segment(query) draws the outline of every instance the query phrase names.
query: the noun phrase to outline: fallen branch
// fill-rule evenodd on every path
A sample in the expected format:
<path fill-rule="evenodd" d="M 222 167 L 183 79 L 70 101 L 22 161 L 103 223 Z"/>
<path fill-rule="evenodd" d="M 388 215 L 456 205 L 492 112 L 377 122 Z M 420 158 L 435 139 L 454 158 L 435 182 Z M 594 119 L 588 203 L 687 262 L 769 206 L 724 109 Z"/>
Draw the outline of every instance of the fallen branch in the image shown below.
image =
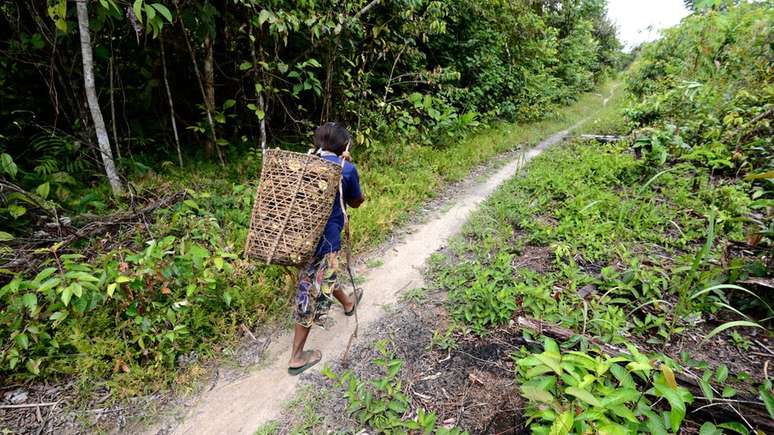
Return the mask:
<path fill-rule="evenodd" d="M 710 411 L 704 409 L 708 406 L 693 407 L 692 413 L 700 414 L 709 420 L 738 420 L 741 416 L 757 428 L 763 430 L 767 433 L 774 433 L 774 421 L 770 417 L 764 405 L 755 396 L 743 391 L 738 392 L 738 398 L 733 402 L 726 401 L 710 402 L 704 396 L 698 382 L 698 377 L 681 372 L 675 372 L 675 377 L 679 384 L 689 390 L 697 400 L 707 404 L 726 405 Z M 531 330 L 548 337 L 563 341 L 582 334 L 578 334 L 574 331 L 563 327 L 523 316 L 518 316 L 515 323 L 522 328 Z M 583 335 L 589 342 L 598 346 L 602 352 L 610 356 L 616 356 L 629 353 L 625 350 L 590 337 Z"/>
<path fill-rule="evenodd" d="M 30 403 L 10 405 L 0 405 L 0 409 L 18 409 L 38 407 L 44 407 L 53 406 L 59 403 L 59 401 L 55 402 Z"/>
<path fill-rule="evenodd" d="M 621 136 L 613 135 L 597 135 L 583 134 L 579 137 L 586 140 L 595 140 L 599 142 L 608 143 L 617 142 L 625 139 Z"/>
<path fill-rule="evenodd" d="M 14 270 L 34 268 L 36 263 L 33 259 L 38 248 L 49 246 L 55 246 L 59 250 L 77 241 L 108 232 L 112 228 L 123 225 L 145 222 L 147 217 L 157 209 L 169 207 L 184 199 L 187 195 L 185 191 L 180 191 L 151 202 L 143 207 L 130 211 L 123 211 L 109 215 L 96 217 L 75 230 L 73 227 L 60 228 L 60 232 L 65 231 L 64 237 L 47 238 L 39 237 L 22 246 L 14 246 L 18 252 L 24 252 L 24 254 L 17 257 L 0 266 L 5 269 Z"/>
<path fill-rule="evenodd" d="M 104 231 L 108 228 L 122 224 L 131 223 L 135 223 L 157 209 L 168 207 L 184 199 L 186 195 L 185 191 L 180 191 L 152 202 L 142 208 L 132 211 L 119 212 L 96 219 L 84 225 L 64 240 L 62 246 L 66 245 L 80 239 L 91 237 Z"/>

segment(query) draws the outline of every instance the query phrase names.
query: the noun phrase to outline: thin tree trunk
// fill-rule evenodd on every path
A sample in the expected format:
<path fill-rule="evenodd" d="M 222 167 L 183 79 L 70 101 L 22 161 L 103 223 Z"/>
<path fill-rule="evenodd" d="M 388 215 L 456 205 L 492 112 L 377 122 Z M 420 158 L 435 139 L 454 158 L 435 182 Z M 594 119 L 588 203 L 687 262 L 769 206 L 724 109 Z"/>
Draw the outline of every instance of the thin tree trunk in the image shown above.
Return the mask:
<path fill-rule="evenodd" d="M 178 158 L 179 167 L 183 167 L 183 162 L 178 132 L 176 124 L 175 113 L 172 96 L 168 80 L 168 73 L 166 63 L 165 47 L 162 33 L 159 37 L 163 72 L 163 77 L 169 105 L 170 109 L 171 119 Z"/>
<path fill-rule="evenodd" d="M 261 150 L 265 151 L 267 143 L 266 136 L 266 125 L 265 121 L 266 115 L 265 103 L 263 95 L 263 92 L 258 92 L 256 88 L 258 106 L 264 116 L 260 119 L 260 139 L 259 139 Z M 255 47 L 256 42 L 253 38 L 253 30 L 252 21 L 250 21 L 249 36 L 251 47 L 251 55 L 253 63 L 253 67 L 252 70 L 254 78 L 254 83 L 257 85 L 259 81 L 257 66 L 257 59 Z"/>
<path fill-rule="evenodd" d="M 187 29 L 183 20 L 181 19 L 180 21 L 184 36 L 185 41 L 190 55 L 194 70 L 200 90 L 203 99 L 208 122 L 210 129 L 212 143 L 218 144 L 211 109 L 208 103 L 208 98 L 204 86 L 196 58 L 192 47 Z M 220 150 L 218 148 L 218 155 L 222 166 L 225 166 Z M 175 1 L 175 6 L 179 16 L 181 16 L 178 4 Z"/>
<path fill-rule="evenodd" d="M 93 58 L 89 27 L 88 10 L 86 0 L 77 0 L 76 5 L 81 45 L 81 49 L 84 77 L 84 87 L 96 134 L 99 148 L 105 170 L 114 195 L 119 195 L 123 189 L 115 167 L 109 138 L 102 115 L 97 96 L 93 71 Z"/>
<path fill-rule="evenodd" d="M 113 136 L 113 141 L 115 145 L 118 159 L 120 160 L 122 157 L 117 135 L 116 118 L 114 96 L 114 63 L 112 53 L 109 62 L 109 69 L 110 93 L 111 123 L 112 130 Z"/>
<path fill-rule="evenodd" d="M 205 98 L 205 104 L 209 112 L 212 113 L 215 108 L 214 70 L 214 60 L 213 45 L 212 41 L 209 37 L 205 37 L 204 44 L 205 55 L 203 63 Z M 206 143 L 206 152 L 211 156 L 217 145 L 214 138 Z"/>

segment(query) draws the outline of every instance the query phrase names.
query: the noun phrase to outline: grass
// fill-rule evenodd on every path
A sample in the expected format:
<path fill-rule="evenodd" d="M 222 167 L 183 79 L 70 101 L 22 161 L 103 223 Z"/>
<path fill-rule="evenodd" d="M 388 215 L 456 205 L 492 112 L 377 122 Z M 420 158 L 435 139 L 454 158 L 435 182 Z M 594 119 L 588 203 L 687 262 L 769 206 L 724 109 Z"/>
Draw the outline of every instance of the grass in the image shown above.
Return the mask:
<path fill-rule="evenodd" d="M 318 388 L 311 385 L 307 385 L 300 388 L 292 400 L 288 401 L 283 407 L 287 410 L 288 420 L 285 424 L 278 421 L 271 421 L 263 425 L 256 430 L 255 435 L 273 435 L 282 433 L 287 434 L 299 435 L 312 433 L 320 426 L 323 421 L 323 417 L 318 413 L 318 408 L 321 403 L 329 402 L 330 398 L 329 396 L 330 392 L 325 389 Z"/>
<path fill-rule="evenodd" d="M 435 261 L 435 283 L 448 290 L 456 317 L 480 332 L 509 319 L 517 307 L 510 302 L 516 298 L 527 313 L 571 328 L 584 329 L 605 340 L 621 341 L 624 333 L 637 333 L 637 328 L 649 339 L 663 339 L 678 331 L 680 327 L 652 322 L 645 324 L 645 313 L 633 312 L 640 305 L 648 301 L 649 311 L 674 319 L 698 311 L 713 309 L 704 298 L 686 298 L 693 289 L 708 287 L 726 276 L 728 271 L 715 265 L 727 240 L 744 240 L 742 222 L 749 201 L 740 187 L 714 183 L 709 172 L 680 164 L 654 179 L 648 167 L 629 153 L 625 145 L 603 145 L 592 142 L 577 142 L 549 150 L 533 161 L 523 175 L 510 180 L 489 199 L 467 224 L 458 240 L 451 243 L 450 261 Z M 528 246 L 543 251 L 548 270 L 539 273 L 528 267 L 513 269 L 512 265 Z M 587 302 L 576 292 L 584 286 L 592 286 L 603 297 Z M 713 215 L 725 216 L 723 225 L 711 225 Z M 644 317 L 638 325 L 631 321 L 631 314 Z M 669 305 L 677 302 L 680 312 L 672 312 Z M 716 234 L 707 236 L 707 227 L 715 229 Z"/>
<path fill-rule="evenodd" d="M 362 184 L 368 200 L 360 209 L 352 210 L 353 242 L 356 250 L 360 251 L 374 247 L 386 239 L 392 229 L 401 224 L 425 201 L 431 198 L 449 183 L 462 180 L 473 168 L 490 160 L 497 154 L 522 147 L 529 148 L 549 135 L 570 127 L 602 106 L 603 97 L 596 93 L 583 94 L 574 104 L 560 110 L 554 118 L 530 123 L 498 123 L 446 148 L 436 148 L 410 144 L 398 145 L 385 151 L 384 155 L 371 161 L 359 162 L 355 152 L 355 160 L 361 175 Z M 613 85 L 607 84 L 599 88 L 603 93 L 608 92 Z"/>
<path fill-rule="evenodd" d="M 102 299 L 103 304 L 84 316 L 74 312 L 62 325 L 51 325 L 50 312 L 36 321 L 35 330 L 57 335 L 58 356 L 55 360 L 46 354 L 47 343 L 37 341 L 34 349 L 24 349 L 23 359 L 12 374 L 23 380 L 53 376 L 76 376 L 82 398 L 87 399 L 95 388 L 108 387 L 115 398 L 137 396 L 176 385 L 185 390 L 195 388 L 197 376 L 178 368 L 194 354 L 197 363 L 210 358 L 227 358 L 228 350 L 235 348 L 244 327 L 252 329 L 287 319 L 293 292 L 294 271 L 290 268 L 254 265 L 237 258 L 243 251 L 260 164 L 260 153 L 250 152 L 232 159 L 226 170 L 211 164 L 182 168 L 167 164 L 160 172 L 148 171 L 133 177 L 132 183 L 139 195 L 156 196 L 168 192 L 187 190 L 188 199 L 170 208 L 158 210 L 150 227 L 120 233 L 107 250 L 99 239 L 83 250 L 90 252 L 93 276 L 106 276 L 93 291 L 105 295 L 108 281 L 127 273 L 136 289 L 146 289 L 140 302 L 126 286 L 114 282 L 116 294 Z M 429 147 L 410 143 L 396 144 L 380 155 L 367 150 L 355 155 L 368 201 L 352 213 L 355 252 L 363 252 L 385 240 L 393 229 L 403 223 L 420 205 L 450 183 L 463 179 L 472 169 L 503 152 L 533 145 L 544 137 L 572 125 L 603 104 L 600 95 L 591 93 L 582 95 L 576 103 L 560 110 L 554 118 L 538 122 L 519 124 L 499 123 L 480 130 L 466 139 L 445 147 Z M 165 248 L 155 247 L 152 255 L 137 255 L 148 249 L 149 240 L 161 240 L 169 236 L 175 237 Z M 40 375 L 24 372 L 25 361 L 40 364 Z M 17 317 L 24 318 L 24 308 L 17 310 Z M 181 332 L 171 336 L 174 327 Z"/>

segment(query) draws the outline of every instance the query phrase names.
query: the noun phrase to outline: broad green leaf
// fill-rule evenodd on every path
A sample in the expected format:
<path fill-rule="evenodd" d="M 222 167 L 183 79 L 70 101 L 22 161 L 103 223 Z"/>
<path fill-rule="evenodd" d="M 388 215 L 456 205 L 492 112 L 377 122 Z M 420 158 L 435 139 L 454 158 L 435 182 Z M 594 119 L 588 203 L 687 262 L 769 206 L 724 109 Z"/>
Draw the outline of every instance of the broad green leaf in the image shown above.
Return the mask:
<path fill-rule="evenodd" d="M 560 351 L 559 347 L 556 342 L 552 339 L 548 337 L 544 337 L 544 349 L 545 353 L 549 353 L 553 355 L 560 355 Z"/>
<path fill-rule="evenodd" d="M 18 204 L 12 204 L 8 206 L 9 214 L 15 219 L 20 217 L 25 214 L 27 210 L 25 207 L 17 205 Z"/>
<path fill-rule="evenodd" d="M 64 320 L 68 317 L 68 312 L 58 311 L 52 314 L 49 318 L 49 320 L 53 320 L 54 322 L 53 327 L 57 326 Z"/>
<path fill-rule="evenodd" d="M 570 352 L 566 352 L 562 357 L 562 361 L 568 361 L 581 366 L 585 368 L 590 371 L 597 372 L 598 361 L 586 354 L 579 352 L 572 351 Z"/>
<path fill-rule="evenodd" d="M 636 384 L 628 371 L 624 368 L 617 364 L 611 364 L 610 370 L 614 377 L 618 380 L 620 385 L 623 387 L 634 389 L 636 388 Z"/>
<path fill-rule="evenodd" d="M 107 287 L 106 292 L 109 297 L 112 297 L 116 289 L 118 284 L 114 282 L 115 283 L 110 283 Z"/>
<path fill-rule="evenodd" d="M 729 372 L 728 368 L 725 364 L 721 364 L 717 369 L 715 373 L 715 378 L 718 383 L 724 383 L 726 380 L 728 376 Z"/>
<path fill-rule="evenodd" d="M 722 391 L 722 397 L 725 398 L 730 398 L 736 395 L 737 391 L 733 388 L 729 386 L 725 386 Z"/>
<path fill-rule="evenodd" d="M 0 242 L 4 242 L 14 240 L 14 236 L 8 232 L 0 231 Z"/>
<path fill-rule="evenodd" d="M 151 5 L 167 20 L 167 21 L 171 23 L 173 18 L 172 14 L 166 6 L 160 3 L 155 3 Z"/>
<path fill-rule="evenodd" d="M 70 284 L 70 287 L 72 287 L 72 294 L 77 297 L 81 297 L 82 296 L 83 288 L 81 284 L 76 282 Z"/>
<path fill-rule="evenodd" d="M 650 363 L 646 363 L 635 361 L 633 361 L 628 364 L 627 365 L 627 369 L 632 372 L 639 371 L 641 371 L 645 373 L 645 374 L 649 373 L 652 368 L 651 364 Z"/>
<path fill-rule="evenodd" d="M 632 388 L 620 388 L 622 389 L 617 389 L 610 394 L 601 399 L 601 403 L 603 407 L 608 407 L 637 401 L 641 397 L 641 393 L 637 390 Z"/>
<path fill-rule="evenodd" d="M 23 295 L 22 299 L 24 306 L 28 308 L 31 311 L 36 307 L 38 302 L 36 294 L 32 293 L 27 293 Z"/>
<path fill-rule="evenodd" d="M 254 65 L 250 62 L 245 61 L 240 64 L 239 68 L 241 71 L 245 71 L 251 69 L 253 66 Z"/>
<path fill-rule="evenodd" d="M 629 435 L 630 431 L 624 427 L 615 423 L 610 422 L 600 426 L 597 431 L 598 434 L 603 435 Z"/>
<path fill-rule="evenodd" d="M 143 23 L 142 13 L 143 5 L 143 0 L 135 0 L 132 10 L 136 18 L 139 23 Z"/>
<path fill-rule="evenodd" d="M 36 193 L 41 197 L 45 199 L 48 197 L 50 190 L 50 184 L 47 182 L 44 183 L 39 185 L 36 189 Z"/>
<path fill-rule="evenodd" d="M 58 312 L 54 312 L 49 318 L 49 320 L 60 320 L 64 319 L 67 315 L 67 313 L 60 311 L 56 311 Z"/>
<path fill-rule="evenodd" d="M 567 411 L 558 415 L 554 421 L 549 431 L 549 435 L 564 435 L 569 433 L 572 429 L 573 424 L 574 420 L 574 416 L 572 411 Z"/>
<path fill-rule="evenodd" d="M 618 416 L 627 420 L 633 423 L 639 422 L 634 414 L 629 408 L 624 405 L 614 405 L 606 407 Z"/>
<path fill-rule="evenodd" d="M 774 396 L 769 389 L 765 385 L 761 385 L 759 389 L 759 396 L 762 400 L 771 418 L 774 419 Z"/>
<path fill-rule="evenodd" d="M 538 387 L 533 385 L 523 385 L 521 388 L 521 392 L 522 396 L 530 400 L 543 403 L 553 403 L 554 399 L 553 395 L 549 392 Z"/>
<path fill-rule="evenodd" d="M 62 292 L 60 296 L 61 300 L 65 306 L 68 306 L 72 297 L 73 293 L 73 289 L 72 285 L 68 285 L 70 286 L 65 287 Z"/>
<path fill-rule="evenodd" d="M 544 364 L 549 367 L 556 373 L 560 375 L 562 374 L 562 369 L 560 365 L 560 361 L 557 353 L 557 356 L 547 352 L 541 354 L 535 355 L 535 358 Z"/>
<path fill-rule="evenodd" d="M 741 423 L 737 422 L 727 422 L 716 425 L 720 428 L 730 430 L 743 435 L 749 435 L 749 429 Z"/>
<path fill-rule="evenodd" d="M 723 435 L 723 432 L 711 422 L 706 422 L 701 426 L 700 431 L 700 435 Z"/>
<path fill-rule="evenodd" d="M 36 358 L 38 359 L 34 359 L 28 360 L 25 366 L 29 372 L 37 376 L 38 375 L 40 374 L 40 367 L 42 360 L 41 358 Z"/>
<path fill-rule="evenodd" d="M 15 336 L 14 339 L 17 345 L 26 350 L 29 346 L 29 340 L 26 334 L 24 333 L 20 333 Z"/>
<path fill-rule="evenodd" d="M 132 278 L 128 277 L 129 276 L 119 275 L 115 280 L 116 283 L 124 283 L 132 281 Z"/>
<path fill-rule="evenodd" d="M 537 376 L 545 374 L 554 371 L 550 367 L 544 364 L 539 365 L 531 368 L 525 373 L 525 379 L 531 379 Z"/>
<path fill-rule="evenodd" d="M 57 29 L 61 31 L 66 33 L 68 29 L 66 18 L 67 12 L 67 0 L 49 0 L 48 13 L 49 17 L 53 20 Z"/>
<path fill-rule="evenodd" d="M 264 9 L 260 12 L 258 20 L 259 26 L 261 26 L 268 20 L 269 20 L 272 15 L 268 10 Z"/>
<path fill-rule="evenodd" d="M 593 394 L 586 390 L 575 387 L 569 387 L 565 389 L 565 393 L 573 396 L 579 399 L 584 402 L 596 407 L 601 407 L 602 404 Z"/>
<path fill-rule="evenodd" d="M 156 15 L 156 11 L 151 5 L 145 4 L 144 9 L 147 15 L 147 20 L 149 23 L 154 21 L 154 19 Z"/>
<path fill-rule="evenodd" d="M 711 386 L 708 382 L 703 379 L 699 379 L 698 382 L 704 396 L 711 402 L 714 398 L 714 394 L 712 390 Z"/>
<path fill-rule="evenodd" d="M 670 423 L 673 432 L 677 432 L 686 414 L 686 404 L 676 391 L 663 384 L 656 383 L 654 386 L 656 391 L 659 396 L 664 398 L 670 403 Z"/>
<path fill-rule="evenodd" d="M 71 277 L 76 279 L 80 281 L 91 282 L 99 282 L 99 278 L 96 277 L 88 273 L 80 271 L 78 271 L 71 275 Z"/>
<path fill-rule="evenodd" d="M 764 179 L 774 179 L 774 171 L 769 171 L 765 172 L 756 174 L 750 174 L 744 177 L 745 180 L 748 181 Z"/>

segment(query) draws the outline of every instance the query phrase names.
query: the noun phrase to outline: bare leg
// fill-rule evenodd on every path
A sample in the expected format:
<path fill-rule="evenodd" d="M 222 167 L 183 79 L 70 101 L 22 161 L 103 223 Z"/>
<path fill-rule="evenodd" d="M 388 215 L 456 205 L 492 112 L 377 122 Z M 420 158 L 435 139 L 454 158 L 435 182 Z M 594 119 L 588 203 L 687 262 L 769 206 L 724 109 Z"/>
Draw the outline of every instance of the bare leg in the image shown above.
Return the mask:
<path fill-rule="evenodd" d="M 291 356 L 289 363 L 289 367 L 300 367 L 307 363 L 312 357 L 311 355 L 306 355 L 304 351 L 304 346 L 308 337 L 311 328 L 305 327 L 297 323 L 296 322 Z"/>
<path fill-rule="evenodd" d="M 354 306 L 355 301 L 353 297 L 351 297 L 344 292 L 341 288 L 338 288 L 332 292 L 333 295 L 342 305 L 345 311 L 346 312 L 351 311 Z"/>

